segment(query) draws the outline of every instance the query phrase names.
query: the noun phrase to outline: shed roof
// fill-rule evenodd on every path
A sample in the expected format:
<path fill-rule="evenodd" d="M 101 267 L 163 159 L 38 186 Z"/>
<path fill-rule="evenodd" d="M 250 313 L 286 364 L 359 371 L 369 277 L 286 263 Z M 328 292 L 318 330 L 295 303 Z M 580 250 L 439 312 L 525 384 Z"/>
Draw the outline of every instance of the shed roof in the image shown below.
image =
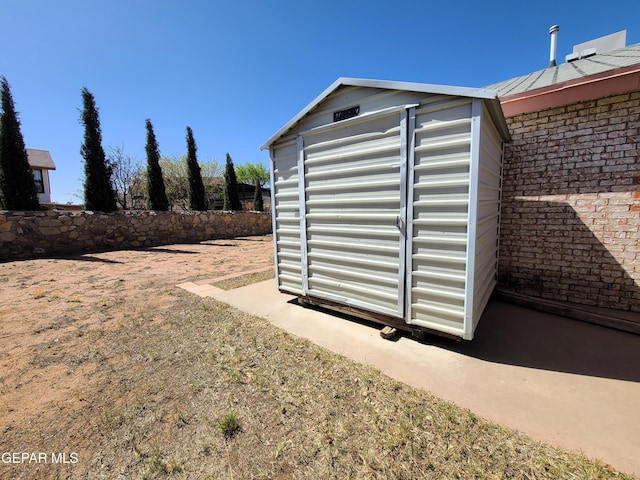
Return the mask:
<path fill-rule="evenodd" d="M 486 88 L 496 90 L 499 97 L 505 97 L 575 80 L 640 64 L 640 43 L 615 50 L 551 67 L 487 86 Z"/>
<path fill-rule="evenodd" d="M 418 92 L 433 94 L 479 98 L 487 101 L 489 111 L 497 127 L 505 140 L 510 140 L 510 136 L 496 91 L 488 88 L 474 88 L 394 81 L 379 80 L 356 78 L 340 77 L 305 107 L 262 145 L 261 150 L 267 149 L 279 138 L 288 132 L 304 117 L 315 108 L 332 93 L 342 86 L 352 86 Z"/>
<path fill-rule="evenodd" d="M 28 162 L 31 167 L 47 169 L 51 170 L 55 170 L 56 168 L 51 156 L 50 152 L 46 150 L 30 149 L 26 149 L 28 157 Z"/>

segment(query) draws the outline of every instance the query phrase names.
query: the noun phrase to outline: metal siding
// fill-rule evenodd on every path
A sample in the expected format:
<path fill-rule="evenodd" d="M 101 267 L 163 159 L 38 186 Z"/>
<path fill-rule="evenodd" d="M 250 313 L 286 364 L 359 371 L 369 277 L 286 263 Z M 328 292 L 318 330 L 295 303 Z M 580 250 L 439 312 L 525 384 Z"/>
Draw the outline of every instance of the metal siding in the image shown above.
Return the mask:
<path fill-rule="evenodd" d="M 402 316 L 404 303 L 402 288 L 404 263 L 404 238 L 397 224 L 404 198 L 401 194 L 401 176 L 405 173 L 403 168 L 401 114 L 397 112 L 359 122 L 353 122 L 341 127 L 308 132 L 304 134 L 306 246 L 308 281 L 307 294 L 395 316 Z"/>
<path fill-rule="evenodd" d="M 272 210 L 274 227 L 275 255 L 278 288 L 285 291 L 303 294 L 300 231 L 300 224 L 297 146 L 294 138 L 289 140 L 283 139 L 272 147 L 273 178 L 272 189 L 273 193 Z"/>
<path fill-rule="evenodd" d="M 410 313 L 408 323 L 462 336 L 464 332 L 464 317 L 466 277 L 467 234 L 471 135 L 471 99 L 451 98 L 416 110 L 412 170 L 410 177 L 410 193 L 413 206 L 413 217 L 411 221 L 411 236 Z"/>
<path fill-rule="evenodd" d="M 333 112 L 360 105 L 360 116 L 379 112 L 387 108 L 417 103 L 424 104 L 437 101 L 444 98 L 451 98 L 441 95 L 436 95 L 420 92 L 381 89 L 352 86 L 341 86 L 321 103 L 313 108 L 307 115 L 300 119 L 295 128 L 296 132 L 304 132 L 314 128 L 333 124 Z"/>
<path fill-rule="evenodd" d="M 475 329 L 488 302 L 491 294 L 497 282 L 497 260 L 499 232 L 502 162 L 502 140 L 500 134 L 491 120 L 485 106 L 483 106 L 480 133 L 479 169 L 478 188 L 478 208 L 476 238 L 476 250 L 473 310 L 473 329 Z"/>

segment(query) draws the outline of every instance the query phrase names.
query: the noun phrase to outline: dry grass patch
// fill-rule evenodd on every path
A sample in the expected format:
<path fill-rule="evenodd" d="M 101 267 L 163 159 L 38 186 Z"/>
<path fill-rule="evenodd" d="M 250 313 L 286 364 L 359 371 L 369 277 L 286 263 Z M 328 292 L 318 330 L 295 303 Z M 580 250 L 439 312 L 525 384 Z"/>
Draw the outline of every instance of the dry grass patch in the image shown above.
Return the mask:
<path fill-rule="evenodd" d="M 224 290 L 229 290 L 255 283 L 275 278 L 275 273 L 273 269 L 239 276 L 230 279 L 214 283 L 213 285 Z"/>
<path fill-rule="evenodd" d="M 95 328 L 84 331 L 80 337 L 70 332 L 49 348 L 42 348 L 34 359 L 40 371 L 56 367 L 68 369 L 70 395 L 79 400 L 70 409 L 62 403 L 45 405 L 44 410 L 57 408 L 58 415 L 32 419 L 29 425 L 15 426 L 3 432 L 3 450 L 76 451 L 80 456 L 76 465 L 54 466 L 50 465 L 0 466 L 0 476 L 15 478 L 181 478 L 214 479 L 356 478 L 360 479 L 523 478 L 575 479 L 624 478 L 607 465 L 535 442 L 528 437 L 489 422 L 425 392 L 404 385 L 367 366 L 361 365 L 283 332 L 262 319 L 251 316 L 211 299 L 203 299 L 177 290 L 169 307 L 132 310 L 127 320 L 108 330 Z M 66 356 L 66 345 L 81 342 L 84 347 L 72 356 Z M 74 384 L 74 377 L 90 380 Z"/>

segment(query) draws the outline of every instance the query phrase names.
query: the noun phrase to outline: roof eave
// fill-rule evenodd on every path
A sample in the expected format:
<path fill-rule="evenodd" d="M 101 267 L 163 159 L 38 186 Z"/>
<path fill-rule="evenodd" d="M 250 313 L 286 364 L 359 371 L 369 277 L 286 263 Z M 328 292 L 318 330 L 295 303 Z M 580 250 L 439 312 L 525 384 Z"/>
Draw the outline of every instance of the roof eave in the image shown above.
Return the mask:
<path fill-rule="evenodd" d="M 406 82 L 368 79 L 344 77 L 340 77 L 335 81 L 265 142 L 259 149 L 264 150 L 269 149 L 274 142 L 288 131 L 323 100 L 341 86 L 352 86 L 421 92 L 426 93 L 468 97 L 488 100 L 492 105 L 494 121 L 504 116 L 500 113 L 496 115 L 500 108 L 497 91 L 485 88 L 475 88 Z M 498 126 L 506 140 L 511 138 L 503 118 L 504 126 Z"/>
<path fill-rule="evenodd" d="M 46 150 L 28 148 L 26 149 L 29 164 L 31 168 L 32 167 L 49 170 L 56 170 L 56 167 L 51 156 L 50 152 Z"/>
<path fill-rule="evenodd" d="M 631 66 L 608 71 L 519 93 L 512 95 L 507 95 L 501 98 L 502 109 L 505 115 L 511 117 L 515 115 L 557 107 L 564 105 L 636 91 L 640 88 L 640 65 L 636 64 Z"/>

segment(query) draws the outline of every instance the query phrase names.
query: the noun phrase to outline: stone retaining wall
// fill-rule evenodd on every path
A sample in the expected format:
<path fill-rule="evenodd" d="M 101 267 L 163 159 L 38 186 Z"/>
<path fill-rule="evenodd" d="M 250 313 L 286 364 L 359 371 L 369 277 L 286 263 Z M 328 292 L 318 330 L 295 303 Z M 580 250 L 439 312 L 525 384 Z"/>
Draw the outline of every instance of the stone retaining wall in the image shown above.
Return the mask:
<path fill-rule="evenodd" d="M 38 211 L 34 212 L 0 211 L 0 260 L 6 260 L 36 256 L 45 256 L 70 252 L 83 252 L 146 247 L 179 243 L 193 243 L 205 240 L 269 234 L 272 230 L 271 213 L 247 212 L 166 212 L 144 211 L 106 213 L 86 211 Z"/>

